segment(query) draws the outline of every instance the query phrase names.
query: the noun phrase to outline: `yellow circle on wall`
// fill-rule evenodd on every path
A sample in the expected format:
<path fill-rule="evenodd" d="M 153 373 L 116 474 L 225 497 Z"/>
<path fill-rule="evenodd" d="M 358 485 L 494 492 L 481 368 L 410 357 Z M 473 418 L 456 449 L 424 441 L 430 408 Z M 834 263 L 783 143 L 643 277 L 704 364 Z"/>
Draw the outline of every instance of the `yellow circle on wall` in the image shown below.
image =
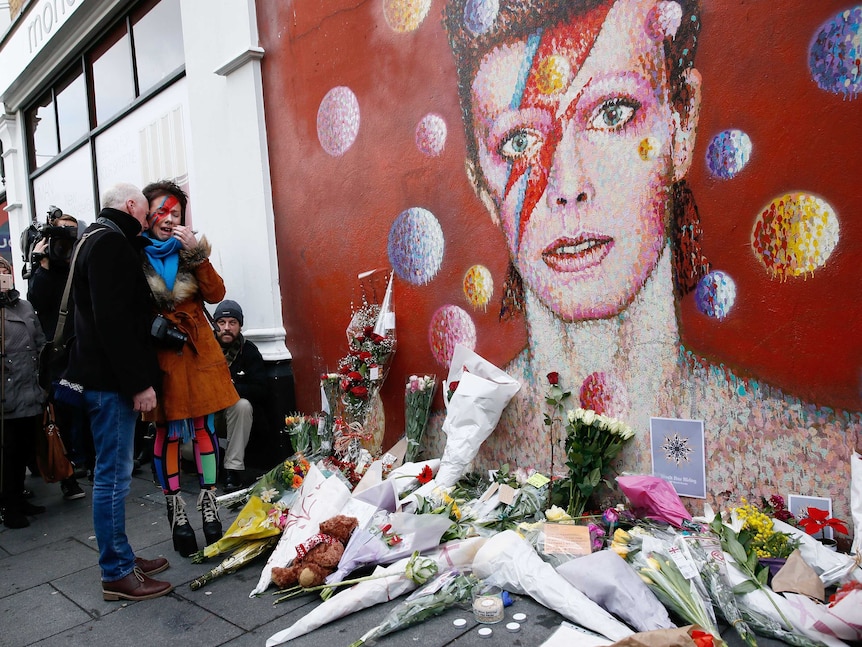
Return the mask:
<path fill-rule="evenodd" d="M 429 12 L 431 0 L 384 0 L 383 4 L 384 16 L 390 28 L 397 32 L 403 33 L 412 31 L 418 28 Z"/>
<path fill-rule="evenodd" d="M 485 267 L 481 265 L 473 265 L 467 272 L 464 277 L 463 286 L 464 293 L 469 303 L 475 308 L 486 308 L 490 300 L 493 293 L 493 279 L 490 271 Z"/>
<path fill-rule="evenodd" d="M 774 279 L 811 274 L 828 260 L 839 239 L 839 222 L 834 210 L 825 200 L 807 193 L 796 192 L 786 194 L 773 200 L 757 217 L 752 234 L 752 247 L 757 257 Z"/>
<path fill-rule="evenodd" d="M 567 59 L 560 55 L 550 55 L 542 60 L 537 67 L 535 79 L 537 89 L 542 93 L 547 95 L 557 93 L 568 87 L 571 68 Z"/>

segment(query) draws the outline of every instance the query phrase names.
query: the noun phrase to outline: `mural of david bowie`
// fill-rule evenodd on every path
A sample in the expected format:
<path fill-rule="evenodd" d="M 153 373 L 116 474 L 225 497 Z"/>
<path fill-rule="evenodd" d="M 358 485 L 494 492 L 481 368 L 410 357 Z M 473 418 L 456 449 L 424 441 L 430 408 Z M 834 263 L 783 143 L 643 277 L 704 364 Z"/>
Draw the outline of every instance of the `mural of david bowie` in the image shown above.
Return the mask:
<path fill-rule="evenodd" d="M 700 2 L 643 0 L 502 0 L 494 21 L 482 21 L 470 0 L 453 0 L 444 7 L 444 22 L 457 67 L 460 102 L 465 121 L 468 174 L 478 196 L 505 236 L 511 260 L 502 313 L 523 310 L 528 331 L 528 347 L 504 369 L 524 385 L 478 456 L 483 468 L 510 462 L 548 470 L 550 447 L 542 417 L 547 372 L 559 371 L 560 383 L 580 397 L 580 405 L 622 419 L 639 433 L 624 451 L 619 469 L 636 473 L 650 473 L 649 420 L 652 416 L 704 420 L 708 500 L 715 505 L 776 493 L 803 493 L 834 498 L 836 515 L 849 514 L 850 459 L 862 428 L 862 414 L 816 407 L 704 360 L 682 346 L 676 304 L 710 268 L 697 243 L 701 227 L 685 177 L 691 165 L 702 95 L 701 78 L 694 62 L 700 25 Z"/>

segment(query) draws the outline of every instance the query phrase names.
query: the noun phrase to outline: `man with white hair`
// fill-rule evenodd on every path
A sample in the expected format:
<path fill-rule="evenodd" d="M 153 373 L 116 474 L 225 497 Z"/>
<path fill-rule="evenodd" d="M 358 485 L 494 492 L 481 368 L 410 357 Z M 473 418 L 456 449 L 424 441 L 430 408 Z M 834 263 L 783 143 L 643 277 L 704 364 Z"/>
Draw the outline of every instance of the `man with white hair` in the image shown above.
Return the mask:
<path fill-rule="evenodd" d="M 73 268 L 74 340 L 64 381 L 81 392 L 84 407 L 90 420 L 96 454 L 93 494 L 94 528 L 99 550 L 103 596 L 105 600 L 143 600 L 165 595 L 173 589 L 171 583 L 154 580 L 149 576 L 167 569 L 169 565 L 164 557 L 148 560 L 135 556 L 125 532 L 125 501 L 130 489 L 133 465 L 135 426 L 139 413 L 154 410 L 160 373 L 150 333 L 153 318 L 149 290 L 143 273 L 140 252 L 146 241 L 138 235 L 146 228 L 148 203 L 140 189 L 130 184 L 122 183 L 107 189 L 102 200 L 103 207 L 96 221 L 84 232 Z"/>

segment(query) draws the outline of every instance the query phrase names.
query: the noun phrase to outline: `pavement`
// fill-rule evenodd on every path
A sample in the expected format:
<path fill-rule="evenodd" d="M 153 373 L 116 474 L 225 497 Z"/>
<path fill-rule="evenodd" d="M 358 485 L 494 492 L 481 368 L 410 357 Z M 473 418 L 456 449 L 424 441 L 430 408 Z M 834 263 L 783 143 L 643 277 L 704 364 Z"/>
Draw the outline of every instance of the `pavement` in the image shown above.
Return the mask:
<path fill-rule="evenodd" d="M 85 478 L 80 481 L 87 498 L 74 501 L 64 501 L 58 484 L 46 484 L 39 478 L 28 476 L 25 486 L 34 492 L 33 503 L 46 506 L 46 513 L 30 518 L 31 527 L 13 530 L 0 526 L 0 644 L 4 647 L 75 647 L 79 646 L 180 644 L 198 647 L 230 647 L 263 646 L 269 636 L 288 627 L 319 603 L 319 598 L 310 594 L 274 606 L 269 592 L 252 599 L 248 595 L 257 583 L 264 558 L 192 592 L 188 584 L 218 563 L 193 564 L 173 551 L 163 494 L 153 482 L 147 465 L 135 475 L 126 505 L 127 533 L 137 554 L 148 559 L 160 555 L 169 558 L 172 567 L 155 578 L 169 581 L 176 587 L 168 596 L 140 602 L 107 602 L 102 599 L 97 547 L 92 527 L 92 487 Z M 467 608 L 452 608 L 440 616 L 375 641 L 380 647 L 447 646 L 473 647 L 541 645 L 565 619 L 525 596 L 515 596 L 502 624 L 478 625 Z M 347 647 L 380 621 L 396 605 L 398 601 L 360 611 L 287 643 L 294 647 Z M 197 492 L 195 475 L 183 474 L 184 493 L 193 527 L 202 543 L 201 518 L 194 510 Z M 509 633 L 505 626 L 516 612 L 527 614 L 518 633 Z M 237 511 L 221 510 L 224 528 L 231 523 Z M 722 632 L 730 645 L 742 645 L 732 630 Z M 477 629 L 489 626 L 493 632 L 490 638 L 481 637 Z M 774 641 L 758 641 L 762 645 L 784 645 Z M 457 619 L 467 620 L 463 627 L 454 626 Z"/>

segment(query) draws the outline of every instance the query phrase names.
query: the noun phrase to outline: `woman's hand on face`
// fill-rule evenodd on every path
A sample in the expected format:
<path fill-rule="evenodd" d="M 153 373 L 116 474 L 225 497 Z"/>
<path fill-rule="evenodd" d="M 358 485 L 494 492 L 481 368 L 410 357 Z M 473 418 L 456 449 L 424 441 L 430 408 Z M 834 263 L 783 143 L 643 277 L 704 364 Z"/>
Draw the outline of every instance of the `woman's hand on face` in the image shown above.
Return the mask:
<path fill-rule="evenodd" d="M 197 240 L 193 232 L 189 227 L 181 225 L 176 225 L 172 233 L 172 236 L 180 241 L 184 249 L 188 250 L 197 246 Z"/>

